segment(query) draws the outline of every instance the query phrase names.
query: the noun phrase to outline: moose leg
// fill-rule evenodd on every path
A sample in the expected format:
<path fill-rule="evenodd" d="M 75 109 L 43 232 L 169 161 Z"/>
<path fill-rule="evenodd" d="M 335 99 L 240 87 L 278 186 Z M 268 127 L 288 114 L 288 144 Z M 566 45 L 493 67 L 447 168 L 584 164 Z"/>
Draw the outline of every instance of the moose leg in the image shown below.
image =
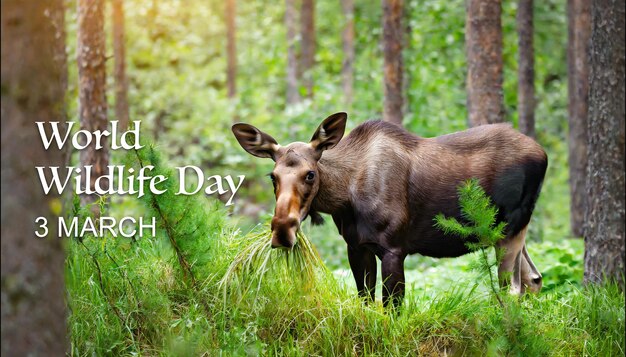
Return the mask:
<path fill-rule="evenodd" d="M 504 250 L 502 258 L 498 270 L 498 276 L 501 287 L 510 284 L 510 293 L 520 295 L 524 293 L 524 285 L 522 281 L 522 261 L 524 260 L 522 251 L 525 244 L 525 236 L 527 228 L 526 225 L 517 235 L 504 239 L 498 243 L 498 248 Z"/>
<path fill-rule="evenodd" d="M 377 273 L 377 267 L 376 258 L 375 254 L 367 249 L 364 249 L 365 275 L 365 283 L 366 289 L 369 294 L 370 301 L 375 301 L 375 296 Z"/>
<path fill-rule="evenodd" d="M 388 251 L 382 258 L 381 269 L 383 281 L 383 304 L 386 308 L 389 304 L 390 300 L 396 308 L 400 306 L 404 298 L 405 284 L 404 268 L 403 264 L 404 260 L 404 256 L 399 256 Z"/>
<path fill-rule="evenodd" d="M 364 247 L 359 246 L 355 247 L 348 244 L 348 256 L 349 262 L 356 284 L 358 292 L 360 297 L 369 297 L 373 302 L 375 294 L 376 270 L 376 262 L 374 254 Z"/>
<path fill-rule="evenodd" d="M 542 277 L 540 273 L 535 266 L 528 254 L 526 246 L 524 244 L 522 251 L 522 267 L 521 271 L 523 284 L 528 287 L 531 292 L 535 293 L 539 292 L 542 286 Z"/>

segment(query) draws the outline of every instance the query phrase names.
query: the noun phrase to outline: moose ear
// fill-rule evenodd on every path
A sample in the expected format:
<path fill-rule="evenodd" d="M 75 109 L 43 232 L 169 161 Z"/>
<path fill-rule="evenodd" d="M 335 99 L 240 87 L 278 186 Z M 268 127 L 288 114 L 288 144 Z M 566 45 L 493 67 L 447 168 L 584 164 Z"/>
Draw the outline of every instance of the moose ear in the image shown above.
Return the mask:
<path fill-rule="evenodd" d="M 245 150 L 252 155 L 263 158 L 270 158 L 275 160 L 275 154 L 279 147 L 275 139 L 251 125 L 243 123 L 237 123 L 232 126 L 232 130 L 239 143 L 243 148 Z"/>
<path fill-rule="evenodd" d="M 324 150 L 330 149 L 339 143 L 344 134 L 347 117 L 347 113 L 343 112 L 339 112 L 330 116 L 323 121 L 318 128 L 311 139 L 310 145 L 317 151 L 321 153 Z"/>

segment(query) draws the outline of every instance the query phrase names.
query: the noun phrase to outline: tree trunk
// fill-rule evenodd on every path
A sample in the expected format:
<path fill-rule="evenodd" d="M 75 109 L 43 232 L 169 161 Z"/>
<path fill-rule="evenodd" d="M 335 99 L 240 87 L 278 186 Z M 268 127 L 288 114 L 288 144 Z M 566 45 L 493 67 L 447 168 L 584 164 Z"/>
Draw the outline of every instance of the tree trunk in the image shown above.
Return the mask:
<path fill-rule="evenodd" d="M 342 9 L 345 20 L 345 24 L 342 33 L 343 54 L 344 54 L 342 65 L 342 84 L 344 95 L 344 103 L 348 106 L 352 105 L 353 97 L 353 66 L 355 55 L 354 39 L 355 35 L 354 30 L 354 0 L 341 0 Z"/>
<path fill-rule="evenodd" d="M 468 120 L 471 126 L 500 122 L 504 121 L 503 90 L 502 91 L 503 78 L 502 38 L 501 17 L 501 0 L 466 0 L 466 7 L 467 14 L 466 21 L 466 46 L 468 67 L 467 84 L 467 96 Z"/>
<path fill-rule="evenodd" d="M 585 268 L 584 279 L 586 283 L 595 283 L 607 280 L 616 280 L 624 288 L 625 235 L 625 198 L 624 194 L 625 148 L 625 67 L 625 4 L 623 0 L 595 0 L 592 5 L 592 26 L 590 60 L 590 76 L 588 138 L 587 202 L 585 212 Z"/>
<path fill-rule="evenodd" d="M 384 95 L 383 120 L 402 125 L 403 115 L 403 61 L 402 54 L 404 29 L 402 25 L 403 13 L 403 0 L 383 0 L 383 43 L 384 65 Z"/>
<path fill-rule="evenodd" d="M 2 159 L 1 192 L 1 317 L 2 324 L 1 351 L 3 356 L 50 355 L 63 356 L 68 347 L 64 282 L 64 251 L 60 240 L 54 237 L 56 229 L 55 219 L 61 212 L 61 198 L 54 194 L 44 195 L 35 167 L 64 166 L 64 155 L 54 145 L 45 151 L 35 122 L 61 122 L 61 128 L 65 123 L 64 100 L 67 82 L 63 0 L 47 1 L 3 0 L 1 4 L 1 153 Z M 44 231 L 36 221 L 37 217 L 46 217 L 49 233 L 48 238 L 37 238 L 34 233 Z"/>
<path fill-rule="evenodd" d="M 226 21 L 227 43 L 227 84 L 228 98 L 235 99 L 237 91 L 236 87 L 237 67 L 236 38 L 236 0 L 226 0 Z"/>
<path fill-rule="evenodd" d="M 78 0 L 78 39 L 77 58 L 79 81 L 79 110 L 81 129 L 91 132 L 98 130 L 103 131 L 107 129 L 106 73 L 106 61 L 104 23 L 104 11 L 103 0 Z M 95 150 L 95 140 L 86 148 L 80 151 L 80 157 L 83 185 L 93 185 L 96 179 L 105 173 L 109 161 L 108 148 L 108 139 L 104 136 L 101 144 L 105 147 Z M 96 201 L 97 195 L 82 195 L 83 205 Z M 92 166 L 91 183 L 85 182 L 86 178 L 85 172 L 88 166 Z"/>
<path fill-rule="evenodd" d="M 286 26 L 288 51 L 287 56 L 287 104 L 290 105 L 294 104 L 300 101 L 300 97 L 298 91 L 296 48 L 296 10 L 294 2 L 296 0 L 286 0 L 285 22 Z"/>
<path fill-rule="evenodd" d="M 531 137 L 535 138 L 535 99 L 534 76 L 534 58 L 533 35 L 533 0 L 519 0 L 518 4 L 516 22 L 517 20 L 519 62 L 518 69 L 518 118 L 519 128 L 522 133 Z"/>
<path fill-rule="evenodd" d="M 128 81 L 126 73 L 125 38 L 125 18 L 123 6 L 123 0 L 112 0 L 112 24 L 114 59 L 115 101 L 115 108 L 116 120 L 118 120 L 120 129 L 124 130 L 128 127 L 129 121 L 128 90 Z"/>
<path fill-rule="evenodd" d="M 587 0 L 568 0 L 568 81 L 569 149 L 570 191 L 571 195 L 570 206 L 570 222 L 572 235 L 576 237 L 583 237 L 583 229 L 584 202 L 586 197 L 585 185 L 587 161 L 587 126 L 589 79 L 589 41 L 591 32 L 590 13 L 591 2 Z"/>
<path fill-rule="evenodd" d="M 303 82 L 306 89 L 307 97 L 313 97 L 313 84 L 312 69 L 314 65 L 314 60 L 316 44 L 315 29 L 315 7 L 314 0 L 302 0 L 301 11 L 301 70 Z"/>

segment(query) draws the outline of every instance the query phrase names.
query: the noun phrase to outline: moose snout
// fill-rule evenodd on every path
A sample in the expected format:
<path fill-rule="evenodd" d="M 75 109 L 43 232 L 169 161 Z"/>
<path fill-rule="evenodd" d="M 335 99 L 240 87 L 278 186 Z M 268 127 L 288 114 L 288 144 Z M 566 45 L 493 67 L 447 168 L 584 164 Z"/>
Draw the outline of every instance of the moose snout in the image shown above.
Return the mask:
<path fill-rule="evenodd" d="M 285 248 L 290 249 L 295 245 L 296 239 L 296 233 L 299 228 L 299 219 L 292 217 L 279 218 L 281 217 L 274 217 L 271 222 L 272 238 L 271 244 L 272 248 Z"/>

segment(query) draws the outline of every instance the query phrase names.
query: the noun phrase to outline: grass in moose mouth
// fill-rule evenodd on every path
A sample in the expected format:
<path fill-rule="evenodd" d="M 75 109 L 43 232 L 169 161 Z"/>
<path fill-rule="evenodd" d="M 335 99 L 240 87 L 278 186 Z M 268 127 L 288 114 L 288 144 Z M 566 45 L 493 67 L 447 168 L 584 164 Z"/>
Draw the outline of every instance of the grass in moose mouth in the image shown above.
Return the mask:
<path fill-rule="evenodd" d="M 272 272 L 272 279 L 277 279 L 294 285 L 299 284 L 306 290 L 312 289 L 319 278 L 321 272 L 328 272 L 318 252 L 311 242 L 301 230 L 297 232 L 295 245 L 290 249 L 271 249 L 271 232 L 269 224 L 259 225 L 257 231 L 242 237 L 238 244 L 240 248 L 219 284 L 226 294 L 230 287 L 239 286 L 242 296 L 249 292 L 259 290 L 267 274 Z"/>

